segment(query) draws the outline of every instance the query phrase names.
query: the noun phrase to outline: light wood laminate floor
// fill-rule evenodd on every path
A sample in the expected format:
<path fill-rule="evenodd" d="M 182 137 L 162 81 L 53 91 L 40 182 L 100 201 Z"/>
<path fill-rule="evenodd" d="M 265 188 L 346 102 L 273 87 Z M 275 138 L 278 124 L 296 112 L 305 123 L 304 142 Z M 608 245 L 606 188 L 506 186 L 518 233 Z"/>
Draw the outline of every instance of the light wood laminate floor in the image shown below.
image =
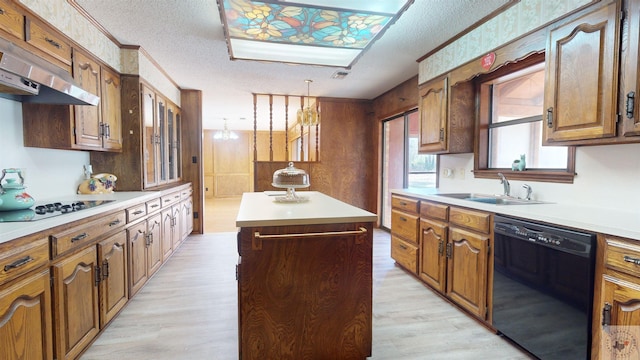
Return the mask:
<path fill-rule="evenodd" d="M 237 293 L 235 275 L 235 265 L 237 261 L 236 238 L 234 231 L 190 236 L 169 260 L 133 299 L 84 354 L 82 360 L 111 360 L 115 359 L 156 360 L 196 359 L 231 360 L 237 359 Z M 435 294 L 416 279 L 397 267 L 390 257 L 390 234 L 377 229 L 374 234 L 373 291 L 373 353 L 371 359 L 403 360 L 408 359 L 530 359 L 526 355 L 506 341 L 485 328 Z"/>

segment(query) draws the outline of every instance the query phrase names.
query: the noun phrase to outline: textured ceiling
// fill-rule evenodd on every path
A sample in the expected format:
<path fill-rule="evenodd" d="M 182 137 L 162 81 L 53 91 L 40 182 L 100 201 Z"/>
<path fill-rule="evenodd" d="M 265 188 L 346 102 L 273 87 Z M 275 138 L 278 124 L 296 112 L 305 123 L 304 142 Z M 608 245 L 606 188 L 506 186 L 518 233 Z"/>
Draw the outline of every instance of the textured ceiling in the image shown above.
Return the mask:
<path fill-rule="evenodd" d="M 121 44 L 142 46 L 182 89 L 202 89 L 203 101 L 203 125 L 205 129 L 222 129 L 224 118 L 228 118 L 229 129 L 253 129 L 253 106 L 252 93 L 266 93 L 288 95 L 307 95 L 306 79 L 312 79 L 311 96 L 319 96 L 364 99 L 372 99 L 419 73 L 417 59 L 507 3 L 507 0 L 416 0 L 367 52 L 348 70 L 349 74 L 345 79 L 332 79 L 331 75 L 341 68 L 259 62 L 243 60 L 230 61 L 216 0 L 109 0 L 75 0 Z"/>

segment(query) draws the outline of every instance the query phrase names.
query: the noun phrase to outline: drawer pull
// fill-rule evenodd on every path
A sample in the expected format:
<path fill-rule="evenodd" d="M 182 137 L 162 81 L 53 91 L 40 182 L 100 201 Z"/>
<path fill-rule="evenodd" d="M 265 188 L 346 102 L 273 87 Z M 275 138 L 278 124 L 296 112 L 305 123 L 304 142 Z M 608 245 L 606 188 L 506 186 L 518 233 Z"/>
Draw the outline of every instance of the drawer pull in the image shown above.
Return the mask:
<path fill-rule="evenodd" d="M 158 204 L 154 204 L 150 206 L 151 208 L 155 208 L 159 206 Z"/>
<path fill-rule="evenodd" d="M 404 250 L 407 250 L 408 248 L 406 245 L 402 244 L 398 244 L 399 247 Z"/>
<path fill-rule="evenodd" d="M 634 258 L 630 256 L 625 255 L 624 257 L 624 261 L 632 263 L 636 265 L 640 265 L 640 258 Z"/>
<path fill-rule="evenodd" d="M 45 41 L 58 49 L 62 48 L 61 47 L 60 43 L 59 43 L 52 39 L 46 38 L 45 37 Z"/>
<path fill-rule="evenodd" d="M 407 222 L 409 220 L 405 219 L 407 218 L 401 217 L 399 219 L 404 222 Z"/>
<path fill-rule="evenodd" d="M 72 238 L 71 237 L 71 242 L 74 242 L 82 240 L 88 237 L 88 235 L 87 233 L 83 233 L 81 234 L 76 236 Z"/>
<path fill-rule="evenodd" d="M 115 220 L 109 223 L 110 228 L 112 226 L 114 226 L 120 224 L 120 220 L 118 219 Z"/>
<path fill-rule="evenodd" d="M 5 14 L 5 10 L 1 8 L 0 9 L 0 15 L 4 15 Z"/>
<path fill-rule="evenodd" d="M 408 204 L 405 202 L 400 202 L 400 205 L 405 206 Z"/>
<path fill-rule="evenodd" d="M 139 210 L 134 212 L 133 211 L 133 215 L 138 215 L 143 213 L 145 211 L 141 210 Z"/>
<path fill-rule="evenodd" d="M 17 260 L 10 264 L 4 266 L 4 271 L 6 272 L 12 269 L 14 269 L 22 266 L 34 260 L 35 259 L 30 256 L 24 256 L 26 257 Z"/>

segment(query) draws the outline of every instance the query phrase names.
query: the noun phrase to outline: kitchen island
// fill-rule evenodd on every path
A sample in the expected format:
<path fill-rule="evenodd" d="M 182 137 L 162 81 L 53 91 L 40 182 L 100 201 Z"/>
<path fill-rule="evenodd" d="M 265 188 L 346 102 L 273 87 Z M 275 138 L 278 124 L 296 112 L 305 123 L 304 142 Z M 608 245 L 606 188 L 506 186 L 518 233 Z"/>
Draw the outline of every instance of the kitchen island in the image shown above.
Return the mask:
<path fill-rule="evenodd" d="M 275 201 L 277 193 L 247 193 L 243 195 L 236 223 L 239 228 L 238 239 L 239 260 L 237 270 L 238 285 L 239 359 L 363 359 L 371 355 L 372 323 L 372 250 L 373 226 L 377 219 L 376 215 L 317 192 L 299 192 L 309 200 L 298 203 L 283 203 Z"/>

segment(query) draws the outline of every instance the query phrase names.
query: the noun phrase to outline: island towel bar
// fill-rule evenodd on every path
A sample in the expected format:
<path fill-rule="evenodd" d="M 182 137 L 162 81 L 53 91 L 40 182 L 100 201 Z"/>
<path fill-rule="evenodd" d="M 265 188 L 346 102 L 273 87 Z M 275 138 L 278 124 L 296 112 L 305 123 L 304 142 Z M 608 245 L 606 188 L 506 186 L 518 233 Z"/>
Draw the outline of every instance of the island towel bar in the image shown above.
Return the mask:
<path fill-rule="evenodd" d="M 367 233 L 367 229 L 361 226 L 358 230 L 340 231 L 321 232 L 313 233 L 282 234 L 264 235 L 260 234 L 258 231 L 254 232 L 252 242 L 252 247 L 254 250 L 258 250 L 262 249 L 262 239 L 270 239 L 272 240 L 277 239 L 298 238 L 321 237 L 343 236 L 348 235 L 357 235 L 355 236 L 363 235 Z M 362 242 L 359 237 L 355 240 L 358 245 Z"/>

